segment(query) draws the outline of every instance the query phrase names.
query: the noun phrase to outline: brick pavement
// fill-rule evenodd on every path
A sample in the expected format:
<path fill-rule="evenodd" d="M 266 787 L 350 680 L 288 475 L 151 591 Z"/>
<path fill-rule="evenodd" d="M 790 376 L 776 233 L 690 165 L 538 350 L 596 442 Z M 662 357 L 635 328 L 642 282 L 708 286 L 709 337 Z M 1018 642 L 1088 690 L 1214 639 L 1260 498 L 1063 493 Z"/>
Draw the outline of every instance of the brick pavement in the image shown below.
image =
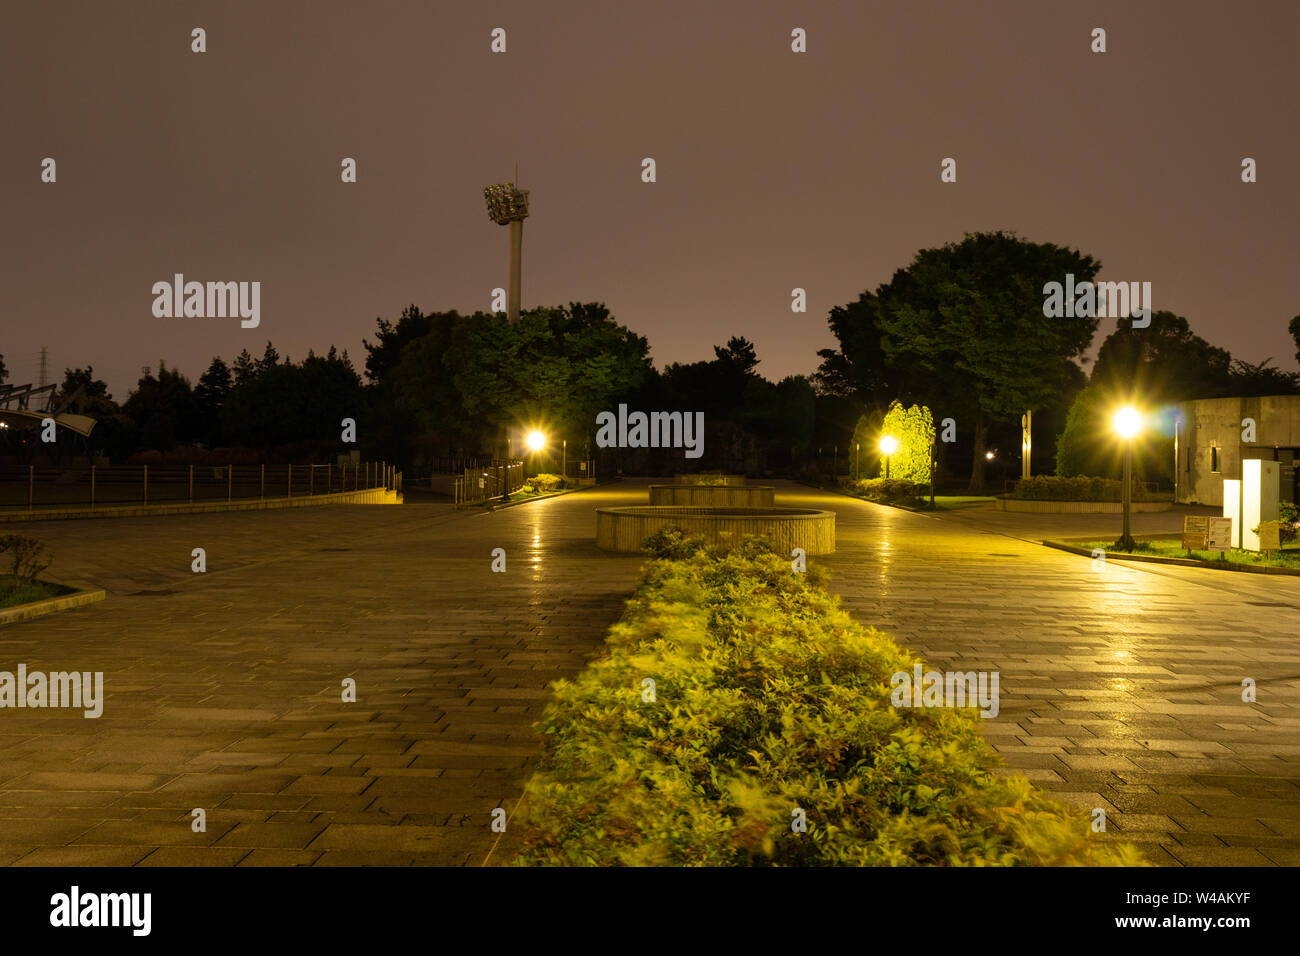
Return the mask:
<path fill-rule="evenodd" d="M 554 678 L 572 673 L 596 652 L 635 580 L 639 559 L 602 554 L 593 545 L 593 507 L 643 501 L 645 485 L 630 482 L 478 516 L 431 505 L 318 508 L 299 511 L 46 523 L 31 526 L 56 554 L 55 576 L 92 582 L 111 591 L 101 604 L 0 629 L 0 668 L 104 670 L 108 702 L 99 721 L 66 711 L 0 710 L 0 865 L 223 865 L 479 864 L 492 848 L 491 809 L 513 809 L 537 746 L 530 727 Z M 1108 811 L 1111 835 L 1139 841 L 1155 861 L 1170 864 L 1300 864 L 1300 580 L 1111 562 L 1098 574 L 1088 559 L 1032 544 L 1043 525 L 970 510 L 937 516 L 910 514 L 790 484 L 779 484 L 780 502 L 836 509 L 840 549 L 824 559 L 847 606 L 945 669 L 1000 671 L 1003 709 L 985 733 L 1009 764 L 1067 801 Z M 1052 533 L 1088 534 L 1109 529 L 1106 516 L 1050 523 Z M 1176 515 L 1143 515 L 1137 532 L 1178 526 Z M 190 573 L 191 548 L 207 548 L 209 573 Z M 507 548 L 508 573 L 491 574 L 489 552 Z M 1240 702 L 1241 678 L 1258 681 L 1259 703 Z M 340 680 L 357 679 L 358 703 L 341 703 Z M 207 833 L 190 831 L 191 808 L 207 809 Z"/>
<path fill-rule="evenodd" d="M 1153 862 L 1170 865 L 1298 865 L 1300 852 L 1300 577 L 1224 573 L 1204 569 L 1109 562 L 1097 573 L 1091 559 L 1045 548 L 1033 541 L 1047 534 L 1118 536 L 1118 516 L 1036 516 L 972 510 L 935 515 L 911 513 L 788 485 L 777 490 L 782 503 L 837 509 L 837 552 L 823 559 L 847 605 L 862 620 L 889 631 L 940 669 L 1000 671 L 1002 705 L 998 718 L 984 720 L 986 737 L 1012 767 L 1067 802 L 1107 811 L 1108 834 L 1138 842 Z M 1180 513 L 1134 515 L 1135 533 L 1181 528 Z M 1242 679 L 1257 683 L 1258 703 L 1242 703 Z"/>
<path fill-rule="evenodd" d="M 0 710 L 0 865 L 224 865 L 473 864 L 483 862 L 495 838 L 488 825 L 495 806 L 512 810 L 536 742 L 531 727 L 552 679 L 575 672 L 598 649 L 636 579 L 637 558 L 606 556 L 593 547 L 595 505 L 629 503 L 628 491 L 596 489 L 482 515 L 433 505 L 325 507 L 294 511 L 39 523 L 30 527 L 56 555 L 51 577 L 94 582 L 111 593 L 98 605 L 0 629 L 0 669 L 105 671 L 105 714 L 95 721 L 65 710 Z M 191 549 L 207 550 L 208 574 L 191 572 Z M 490 572 L 493 547 L 507 549 L 507 573 Z M 341 680 L 356 679 L 358 702 L 341 702 Z M 193 808 L 207 810 L 207 833 L 191 832 Z"/>

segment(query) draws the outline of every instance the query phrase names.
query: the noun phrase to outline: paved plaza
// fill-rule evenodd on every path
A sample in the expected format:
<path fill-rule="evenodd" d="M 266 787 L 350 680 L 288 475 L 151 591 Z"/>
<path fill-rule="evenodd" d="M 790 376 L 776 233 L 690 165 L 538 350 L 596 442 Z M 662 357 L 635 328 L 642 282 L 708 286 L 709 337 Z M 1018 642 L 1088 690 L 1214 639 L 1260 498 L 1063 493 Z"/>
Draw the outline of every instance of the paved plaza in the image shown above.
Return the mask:
<path fill-rule="evenodd" d="M 594 547 L 594 507 L 645 503 L 647 482 L 625 482 L 483 514 L 430 504 L 319 507 L 290 511 L 51 522 L 27 525 L 55 554 L 51 577 L 107 588 L 106 602 L 0 629 L 0 669 L 104 671 L 107 700 L 97 721 L 68 710 L 0 710 L 0 865 L 223 865 L 482 864 L 493 851 L 492 809 L 513 811 L 538 744 L 531 727 L 553 680 L 573 673 L 597 652 L 637 578 L 639 557 L 603 554 Z M 942 669 L 999 671 L 1002 711 L 983 728 L 1009 765 L 1069 802 L 1107 811 L 1109 834 L 1138 841 L 1158 864 L 1300 865 L 1300 579 L 1110 561 L 1098 572 L 1091 560 L 1034 543 L 1049 534 L 1114 536 L 1118 517 L 1008 515 L 977 509 L 934 515 L 908 513 L 788 483 L 778 483 L 778 503 L 837 510 L 838 550 L 823 560 L 848 607 Z M 1181 519 L 1171 513 L 1135 516 L 1135 533 L 1177 528 Z M 191 551 L 206 549 L 208 573 L 191 572 Z M 493 547 L 507 551 L 506 573 L 491 572 Z M 1245 677 L 1257 682 L 1257 703 L 1240 700 Z M 194 808 L 206 810 L 206 833 L 190 829 Z M 341 701 L 341 683 L 356 680 L 357 702 Z"/>

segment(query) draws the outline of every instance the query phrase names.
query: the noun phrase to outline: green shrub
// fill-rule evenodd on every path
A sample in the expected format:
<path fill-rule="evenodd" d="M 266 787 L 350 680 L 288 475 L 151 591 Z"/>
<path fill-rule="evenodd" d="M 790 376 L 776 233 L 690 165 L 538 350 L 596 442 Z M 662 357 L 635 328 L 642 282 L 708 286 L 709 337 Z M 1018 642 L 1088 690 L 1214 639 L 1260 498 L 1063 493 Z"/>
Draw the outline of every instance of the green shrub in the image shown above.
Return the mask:
<path fill-rule="evenodd" d="M 673 558 L 651 560 L 622 620 L 610 630 L 607 655 L 572 679 L 559 681 L 538 725 L 544 740 L 542 764 L 527 785 L 519 865 L 1141 865 L 1136 849 L 1092 836 L 1086 813 L 1051 801 L 1022 778 L 993 774 L 996 758 L 979 733 L 980 719 L 969 710 L 891 707 L 891 675 L 918 662 L 884 634 L 856 622 L 827 590 L 815 566 L 800 574 L 760 539 L 727 551 L 704 548 L 677 532 L 661 532 L 650 540 Z M 806 812 L 807 833 L 792 833 L 792 810 Z M 644 699 L 646 677 L 655 681 L 654 701 Z"/>
<path fill-rule="evenodd" d="M 1122 501 L 1123 483 L 1118 480 L 1088 476 L 1066 477 L 1040 475 L 1019 481 L 1011 497 L 1027 499 L 1081 501 Z M 1131 500 L 1138 501 L 1152 500 L 1153 496 L 1147 492 L 1145 486 L 1135 481 L 1132 487 Z"/>
<path fill-rule="evenodd" d="M 0 534 L 0 555 L 6 555 L 10 566 L 10 573 L 15 587 L 30 585 L 51 563 L 42 543 L 33 538 L 23 535 L 11 533 Z"/>
<path fill-rule="evenodd" d="M 689 536 L 684 530 L 676 528 L 663 528 L 648 537 L 643 541 L 643 548 L 652 558 L 673 560 L 687 558 L 704 549 L 706 545 L 702 539 Z"/>
<path fill-rule="evenodd" d="M 928 494 L 928 484 L 906 479 L 893 479 L 875 478 L 851 481 L 847 484 L 851 492 L 869 500 L 892 504 L 914 504 L 924 495 Z"/>
<path fill-rule="evenodd" d="M 1296 540 L 1300 535 L 1300 507 L 1290 502 L 1279 502 L 1279 520 L 1281 524 L 1279 531 L 1280 543 L 1285 544 Z"/>
<path fill-rule="evenodd" d="M 541 473 L 526 480 L 524 484 L 524 491 L 531 494 L 547 494 L 552 493 L 565 487 L 566 481 L 562 476 L 546 473 Z"/>

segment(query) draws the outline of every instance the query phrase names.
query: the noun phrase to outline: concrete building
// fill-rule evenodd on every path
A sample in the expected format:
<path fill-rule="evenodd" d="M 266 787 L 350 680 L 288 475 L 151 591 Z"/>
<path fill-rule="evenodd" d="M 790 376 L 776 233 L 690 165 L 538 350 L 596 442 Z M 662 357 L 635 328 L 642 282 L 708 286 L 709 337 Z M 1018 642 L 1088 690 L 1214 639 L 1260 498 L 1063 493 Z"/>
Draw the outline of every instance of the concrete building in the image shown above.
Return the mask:
<path fill-rule="evenodd" d="M 1180 405 L 1176 460 L 1177 502 L 1221 506 L 1223 502 L 1223 479 L 1242 479 L 1242 460 L 1254 458 L 1279 461 L 1280 467 L 1280 493 L 1282 501 L 1300 502 L 1300 394 L 1249 398 L 1227 398 L 1190 401 Z M 1253 421 L 1253 436 L 1249 427 Z"/>

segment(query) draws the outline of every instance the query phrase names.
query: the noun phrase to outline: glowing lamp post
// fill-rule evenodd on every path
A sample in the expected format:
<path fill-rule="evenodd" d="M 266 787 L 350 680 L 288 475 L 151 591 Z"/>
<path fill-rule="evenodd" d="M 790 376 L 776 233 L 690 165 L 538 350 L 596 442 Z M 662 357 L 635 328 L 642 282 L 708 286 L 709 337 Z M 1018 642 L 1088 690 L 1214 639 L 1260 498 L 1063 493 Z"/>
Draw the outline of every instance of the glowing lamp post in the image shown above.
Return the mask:
<path fill-rule="evenodd" d="M 879 448 L 885 460 L 885 478 L 889 480 L 890 474 L 890 457 L 897 451 L 898 443 L 894 437 L 890 436 L 882 436 L 879 442 Z"/>
<path fill-rule="evenodd" d="M 507 317 L 511 324 L 518 323 L 520 316 L 522 237 L 522 223 L 529 213 L 529 191 L 518 189 L 514 183 L 508 183 L 487 186 L 484 191 L 489 217 L 499 225 L 508 225 L 510 229 L 510 268 Z"/>
<path fill-rule="evenodd" d="M 1142 430 L 1143 423 L 1141 414 L 1133 406 L 1125 406 L 1116 412 L 1112 421 L 1113 430 L 1123 442 L 1124 451 L 1123 466 L 1123 488 L 1122 492 L 1123 510 L 1123 528 L 1121 538 L 1114 544 L 1117 550 L 1133 551 L 1136 543 L 1132 537 L 1130 521 L 1132 474 L 1132 449 L 1133 441 Z"/>

